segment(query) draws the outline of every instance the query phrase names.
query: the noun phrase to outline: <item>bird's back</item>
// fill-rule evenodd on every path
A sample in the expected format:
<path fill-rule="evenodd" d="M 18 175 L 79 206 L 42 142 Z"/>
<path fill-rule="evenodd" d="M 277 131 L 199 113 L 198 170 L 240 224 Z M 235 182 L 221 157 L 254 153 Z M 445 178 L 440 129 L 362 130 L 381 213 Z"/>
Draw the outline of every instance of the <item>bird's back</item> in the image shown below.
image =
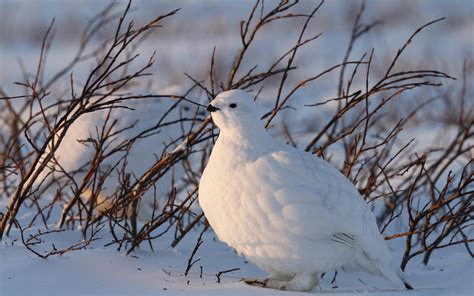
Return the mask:
<path fill-rule="evenodd" d="M 363 269 L 376 274 L 380 274 L 382 269 L 391 268 L 391 255 L 378 229 L 374 215 L 353 184 L 340 172 L 333 166 L 315 155 L 285 145 L 276 151 L 263 157 L 262 161 L 274 163 L 280 168 L 278 178 L 283 187 L 287 188 L 284 200 L 279 200 L 284 205 L 283 216 L 293 220 L 295 224 L 300 225 L 299 233 L 309 239 L 318 239 L 322 237 L 329 240 L 332 245 L 342 245 L 346 252 L 352 256 L 346 264 L 352 267 Z"/>

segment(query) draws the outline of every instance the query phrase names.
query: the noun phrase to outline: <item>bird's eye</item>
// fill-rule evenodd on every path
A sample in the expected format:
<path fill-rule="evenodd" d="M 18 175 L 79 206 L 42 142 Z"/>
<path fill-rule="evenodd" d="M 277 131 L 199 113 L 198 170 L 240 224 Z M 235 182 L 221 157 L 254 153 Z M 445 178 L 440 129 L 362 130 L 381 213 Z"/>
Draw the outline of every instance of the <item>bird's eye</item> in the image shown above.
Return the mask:
<path fill-rule="evenodd" d="M 236 108 L 237 106 L 237 104 L 233 103 L 232 103 L 228 106 L 231 108 Z"/>

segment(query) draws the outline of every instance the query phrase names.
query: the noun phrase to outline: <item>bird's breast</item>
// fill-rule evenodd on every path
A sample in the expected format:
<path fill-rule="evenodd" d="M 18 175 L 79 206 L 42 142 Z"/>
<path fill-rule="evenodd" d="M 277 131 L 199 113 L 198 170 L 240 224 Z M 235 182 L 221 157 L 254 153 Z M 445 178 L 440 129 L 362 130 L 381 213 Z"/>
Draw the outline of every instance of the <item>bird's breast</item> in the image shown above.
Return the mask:
<path fill-rule="evenodd" d="M 252 176 L 252 171 L 248 168 L 253 166 L 252 160 L 243 161 L 243 151 L 228 152 L 224 150 L 218 151 L 216 146 L 201 179 L 199 191 L 199 198 L 200 204 L 209 222 L 220 240 L 225 242 L 239 251 L 244 252 L 241 248 L 257 245 L 264 241 L 271 228 L 269 217 L 272 213 L 259 202 L 261 196 L 265 194 L 271 194 L 271 192 L 265 192 L 261 176 Z"/>

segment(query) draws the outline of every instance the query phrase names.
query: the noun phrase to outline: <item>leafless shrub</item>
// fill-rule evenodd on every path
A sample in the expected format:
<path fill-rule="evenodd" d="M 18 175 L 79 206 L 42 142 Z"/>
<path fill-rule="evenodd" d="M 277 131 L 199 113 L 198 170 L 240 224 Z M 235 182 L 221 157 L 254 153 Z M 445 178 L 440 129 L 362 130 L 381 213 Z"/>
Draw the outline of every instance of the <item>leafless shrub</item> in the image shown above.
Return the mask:
<path fill-rule="evenodd" d="M 64 231 L 62 230 L 51 230 L 43 232 L 39 230 L 34 234 L 29 234 L 27 239 L 25 233 L 27 229 L 23 229 L 20 225 L 18 225 L 20 232 L 21 236 L 21 240 L 24 246 L 30 251 L 39 257 L 45 259 L 50 256 L 57 255 L 61 256 L 66 253 L 74 251 L 81 250 L 86 248 L 94 241 L 101 239 L 96 236 L 103 227 L 97 229 L 91 234 L 89 238 L 77 243 L 63 249 L 59 249 L 52 243 L 52 249 L 44 254 L 42 254 L 38 251 L 34 249 L 34 246 L 44 243 L 43 237 L 49 234 L 54 233 L 59 233 Z"/>
<path fill-rule="evenodd" d="M 364 5 L 356 12 L 348 46 L 342 62 L 295 83 L 289 78 L 291 73 L 298 70 L 295 60 L 300 48 L 318 39 L 321 33 L 306 37 L 308 26 L 316 17 L 323 5 L 322 0 L 308 13 L 292 13 L 299 1 L 282 1 L 269 5 L 259 0 L 252 7 L 248 17 L 240 23 L 240 46 L 230 66 L 216 63 L 216 47 L 210 56 L 209 67 L 200 79 L 186 74 L 193 85 L 182 94 L 155 94 L 143 90 L 143 81 L 154 61 L 153 56 L 142 65 L 137 65 L 139 44 L 168 18 L 176 14 L 177 10 L 161 15 L 138 27 L 131 21 L 127 23 L 130 13 L 130 2 L 122 13 L 116 13 L 114 5 L 107 6 L 90 22 L 83 32 L 77 55 L 62 69 L 45 81 L 45 62 L 51 43 L 52 24 L 44 36 L 38 66 L 33 77 L 17 84 L 24 88 L 24 95 L 12 96 L 2 93 L 0 143 L 3 152 L 0 156 L 0 195 L 9 198 L 8 206 L 1 212 L 0 238 L 8 235 L 12 227 L 20 229 L 24 246 L 42 258 L 82 248 L 93 240 L 100 229 L 108 229 L 113 240 L 106 245 L 114 245 L 130 253 L 145 242 L 153 249 L 152 242 L 170 231 L 174 231 L 173 248 L 195 227 L 207 227 L 204 215 L 196 205 L 199 180 L 217 135 L 211 119 L 200 112 L 201 105 L 195 102 L 202 93 L 210 100 L 222 90 L 237 88 L 257 90 L 256 99 L 269 82 L 279 81 L 273 106 L 263 118 L 266 128 L 271 128 L 273 122 L 306 85 L 339 70 L 335 87 L 337 96 L 306 106 L 312 108 L 336 102 L 338 107 L 323 126 L 308 129 L 311 136 L 304 149 L 330 161 L 341 146 L 344 159 L 341 171 L 356 184 L 364 198 L 374 207 L 382 231 L 388 239 L 405 238 L 406 248 L 401 267 L 405 268 L 410 259 L 422 254 L 426 265 L 434 250 L 457 244 L 464 244 L 470 255 L 471 229 L 473 214 L 473 110 L 466 96 L 467 66 L 463 74 L 463 85 L 459 100 L 461 107 L 458 117 L 450 116 L 449 125 L 457 129 L 456 136 L 441 147 L 416 148 L 411 141 L 402 141 L 403 129 L 412 121 L 418 120 L 422 112 L 437 98 L 427 100 L 413 107 L 405 118 L 394 122 L 381 120 L 388 105 L 409 93 L 429 87 L 440 87 L 442 81 L 453 80 L 451 76 L 439 70 L 398 68 L 398 64 L 406 48 L 414 43 L 418 33 L 444 19 L 434 20 L 418 28 L 406 41 L 387 64 L 383 73 L 374 79 L 371 69 L 376 48 L 352 61 L 352 49 L 359 38 L 379 25 L 379 21 L 363 23 Z M 300 19 L 304 21 L 295 42 L 263 71 L 257 72 L 258 64 L 245 69 L 245 58 L 265 26 L 288 19 Z M 64 169 L 55 154 L 73 125 L 79 118 L 94 112 L 105 112 L 104 121 L 89 138 L 79 140 L 93 151 L 91 158 L 74 171 Z M 120 128 L 114 113 L 119 109 L 131 109 L 128 102 L 165 98 L 171 102 L 153 126 L 139 130 L 136 122 Z M 167 129 L 173 129 L 174 133 L 154 162 L 141 175 L 133 175 L 127 161 L 135 144 L 143 139 Z M 46 255 L 39 255 L 32 247 L 48 230 L 52 221 L 61 229 L 80 225 L 84 241 L 61 251 L 54 249 Z M 28 238 L 24 238 L 24 228 L 16 218 L 20 210 L 26 207 L 36 213 L 26 228 L 41 222 L 46 230 Z M 137 222 L 137 213 L 145 194 L 154 195 L 151 218 L 142 223 Z M 71 71 L 82 61 L 94 62 L 93 67 L 80 87 Z M 156 185 L 166 175 L 172 175 L 168 195 L 164 199 L 156 196 Z M 91 41 L 103 27 L 115 24 L 114 34 L 94 47 Z M 178 109 L 185 101 L 198 105 L 192 117 L 183 116 Z M 104 184 L 112 178 L 117 178 L 119 185 L 112 193 L 104 195 Z M 202 231 L 188 263 L 187 274 L 196 261 L 192 259 L 202 242 Z M 283 121 L 283 133 L 292 145 L 297 146 L 290 131 Z M 355 89 L 357 79 L 365 82 L 365 89 Z M 70 81 L 66 90 L 61 90 L 60 83 L 66 78 Z M 175 179 L 175 170 L 183 171 L 178 184 Z M 47 198 L 47 191 L 54 187 L 53 198 Z M 216 74 L 216 69 L 229 69 L 224 73 Z M 52 213 L 59 208 L 59 221 Z M 127 131 L 133 131 L 133 135 L 122 136 Z M 393 227 L 401 221 L 402 228 Z"/>
<path fill-rule="evenodd" d="M 77 54 L 72 61 L 48 80 L 43 80 L 44 64 L 50 45 L 50 34 L 53 26 L 53 22 L 44 37 L 37 69 L 33 81 L 28 80 L 17 84 L 23 87 L 26 94 L 22 96 L 12 97 L 3 94 L 2 102 L 8 108 L 1 115 L 6 128 L 2 131 L 2 169 L 3 192 L 9 199 L 9 203 L 2 215 L 0 226 L 0 237 L 9 232 L 21 207 L 29 202 L 37 208 L 38 213 L 30 223 L 31 226 L 40 215 L 46 228 L 49 215 L 44 215 L 55 205 L 68 200 L 63 210 L 59 226 L 63 225 L 73 206 L 77 204 L 79 219 L 86 234 L 92 220 L 92 214 L 97 204 L 97 197 L 106 178 L 126 157 L 127 152 L 135 141 L 151 133 L 153 129 L 144 131 L 135 137 L 127 139 L 117 144 L 117 135 L 134 125 L 119 130 L 115 129 L 118 120 L 113 120 L 110 116 L 114 109 L 128 108 L 124 103 L 131 100 L 146 99 L 146 95 L 119 95 L 141 78 L 148 75 L 147 71 L 153 63 L 153 56 L 143 65 L 131 72 L 130 66 L 140 56 L 134 52 L 141 41 L 165 19 L 175 14 L 177 10 L 161 15 L 142 26 L 136 28 L 133 22 L 125 23 L 131 5 L 130 1 L 122 14 L 115 13 L 113 4 L 109 5 L 90 21 L 83 32 Z M 94 147 L 95 152 L 93 158 L 76 171 L 71 172 L 65 171 L 55 157 L 55 153 L 71 127 L 81 116 L 106 109 L 107 117 L 103 126 L 97 130 L 97 137 L 81 141 Z M 85 60 L 95 60 L 96 62 L 80 90 L 76 90 L 74 77 L 70 71 L 80 62 Z M 103 41 L 89 53 L 84 53 L 93 46 L 91 41 L 102 27 L 113 21 L 117 22 L 115 33 L 111 38 Z M 66 99 L 67 93 L 50 91 L 65 77 L 69 76 L 70 86 L 69 92 L 70 98 Z M 42 208 L 39 201 L 52 185 L 57 186 L 55 199 Z M 120 154 L 120 158 L 115 164 L 104 170 L 103 161 L 116 154 Z M 88 190 L 93 193 L 86 203 L 79 197 Z M 161 128 L 161 121 L 154 129 Z"/>

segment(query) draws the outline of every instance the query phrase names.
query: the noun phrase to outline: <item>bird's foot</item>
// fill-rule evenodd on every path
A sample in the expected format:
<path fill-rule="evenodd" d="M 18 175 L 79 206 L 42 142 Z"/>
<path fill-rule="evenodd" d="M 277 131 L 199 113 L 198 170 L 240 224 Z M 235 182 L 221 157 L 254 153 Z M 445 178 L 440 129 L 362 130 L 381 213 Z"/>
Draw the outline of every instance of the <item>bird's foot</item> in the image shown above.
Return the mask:
<path fill-rule="evenodd" d="M 274 278 L 260 279 L 251 278 L 243 279 L 244 282 L 249 285 L 254 286 L 273 289 L 291 291 L 311 291 L 314 287 L 318 285 L 318 278 L 316 274 L 296 274 L 292 279 L 286 280 L 278 279 Z"/>
<path fill-rule="evenodd" d="M 289 283 L 289 281 L 282 280 L 271 278 L 262 279 L 256 278 L 244 278 L 246 279 L 242 279 L 242 281 L 249 285 L 253 286 L 266 288 L 279 289 L 281 290 L 285 285 Z"/>
<path fill-rule="evenodd" d="M 240 280 L 248 285 L 262 287 L 266 287 L 266 283 L 268 282 L 268 279 L 250 278 L 244 278 Z"/>

